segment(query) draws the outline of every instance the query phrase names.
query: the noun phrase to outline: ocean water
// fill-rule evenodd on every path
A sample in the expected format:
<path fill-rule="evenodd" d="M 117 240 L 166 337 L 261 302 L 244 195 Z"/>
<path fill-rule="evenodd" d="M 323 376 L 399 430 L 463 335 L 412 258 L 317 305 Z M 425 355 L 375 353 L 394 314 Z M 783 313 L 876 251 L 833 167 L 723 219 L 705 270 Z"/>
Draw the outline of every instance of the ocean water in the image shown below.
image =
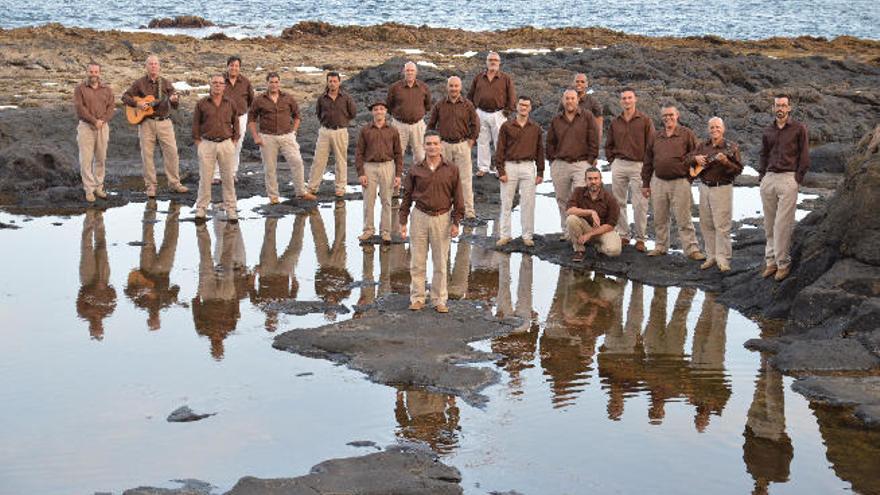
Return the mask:
<path fill-rule="evenodd" d="M 387 22 L 478 30 L 494 30 L 525 26 L 546 27 L 581 27 L 598 26 L 631 33 L 658 36 L 716 35 L 731 39 L 761 39 L 776 36 L 795 36 L 806 35 L 830 38 L 845 35 L 880 40 L 880 3 L 875 0 L 852 0 L 848 1 L 808 0 L 766 2 L 757 0 L 732 0 L 725 2 L 698 2 L 679 0 L 637 0 L 624 3 L 607 0 L 584 2 L 549 0 L 537 2 L 485 0 L 458 2 L 439 0 L 428 3 L 431 8 L 418 8 L 410 2 L 385 2 L 373 0 L 301 0 L 291 1 L 271 0 L 251 1 L 227 0 L 178 2 L 161 0 L 143 3 L 126 0 L 99 1 L 87 0 L 66 4 L 45 0 L 22 2 L 18 0 L 0 0 L 0 28 L 12 28 L 56 22 L 68 26 L 129 30 L 139 29 L 154 18 L 182 15 L 197 15 L 213 21 L 218 27 L 187 32 L 200 37 L 220 30 L 231 36 L 246 37 L 280 33 L 285 28 L 303 20 L 317 20 L 343 25 L 369 25 Z"/>

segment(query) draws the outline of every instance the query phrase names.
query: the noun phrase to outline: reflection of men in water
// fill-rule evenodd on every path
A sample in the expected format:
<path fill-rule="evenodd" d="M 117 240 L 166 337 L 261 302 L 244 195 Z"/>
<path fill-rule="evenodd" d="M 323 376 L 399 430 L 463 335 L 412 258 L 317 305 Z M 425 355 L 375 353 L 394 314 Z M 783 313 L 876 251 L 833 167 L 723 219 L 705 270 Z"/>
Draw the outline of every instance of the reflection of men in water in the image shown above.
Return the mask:
<path fill-rule="evenodd" d="M 632 281 L 629 305 L 626 311 L 626 321 L 623 320 L 625 287 L 626 283 L 621 279 L 612 284 L 609 279 L 608 289 L 609 295 L 613 294 L 612 315 L 609 319 L 609 326 L 606 332 L 604 342 L 597 357 L 600 375 L 603 379 L 603 388 L 607 388 L 608 398 L 607 411 L 609 419 L 618 421 L 623 414 L 625 397 L 643 389 L 640 375 L 643 369 L 644 362 L 643 349 L 641 345 L 641 333 L 644 314 L 643 285 Z"/>
<path fill-rule="evenodd" d="M 496 306 L 496 317 L 501 318 L 514 316 L 521 320 L 521 324 L 511 333 L 492 339 L 491 345 L 492 351 L 502 356 L 497 365 L 505 369 L 510 374 L 510 387 L 517 391 L 522 387 L 521 370 L 532 368 L 540 326 L 536 314 L 533 310 L 532 288 L 533 284 L 533 260 L 531 256 L 522 255 L 520 259 L 516 306 L 514 308 L 511 295 L 510 253 L 499 253 L 498 259 L 499 263 L 498 294 Z"/>
<path fill-rule="evenodd" d="M 222 359 L 224 354 L 223 341 L 229 333 L 235 330 L 240 315 L 239 308 L 239 293 L 246 294 L 248 278 L 245 266 L 237 264 L 234 260 L 243 258 L 243 254 L 236 253 L 240 234 L 238 223 L 225 222 L 222 236 L 218 236 L 216 242 L 221 245 L 219 264 L 215 267 L 212 256 L 210 235 L 206 225 L 200 223 L 196 228 L 199 256 L 199 284 L 197 294 L 191 301 L 195 329 L 199 335 L 207 336 L 211 342 L 211 355 L 218 360 Z M 243 291 L 236 286 L 245 286 Z"/>
<path fill-rule="evenodd" d="M 594 243 L 600 253 L 613 257 L 619 255 L 621 251 L 621 240 L 614 228 L 618 221 L 619 213 L 615 198 L 602 187 L 601 173 L 597 167 L 589 167 L 585 174 L 587 186 L 575 188 L 568 202 L 566 225 L 568 238 L 571 242 L 575 253 L 571 259 L 576 262 L 584 261 L 585 253 L 585 244 Z"/>
<path fill-rule="evenodd" d="M 793 456 L 793 449 L 791 440 L 785 431 L 785 415 L 783 381 L 782 374 L 774 369 L 767 363 L 767 359 L 762 355 L 760 372 L 756 380 L 754 397 L 747 414 L 747 420 L 744 432 L 743 458 L 748 472 L 755 481 L 753 494 L 766 494 L 771 482 L 781 483 L 789 480 L 790 466 Z"/>
<path fill-rule="evenodd" d="M 345 203 L 341 201 L 336 201 L 333 214 L 334 218 L 334 240 L 332 246 L 330 245 L 321 215 L 319 210 L 310 210 L 309 215 L 312 235 L 315 245 L 316 256 L 319 266 L 315 275 L 315 292 L 328 306 L 337 304 L 350 295 L 351 289 L 352 277 L 346 268 L 346 232 L 345 228 L 346 214 Z M 332 310 L 327 310 L 324 315 L 330 320 L 335 320 L 337 314 Z"/>
<path fill-rule="evenodd" d="M 411 168 L 405 179 L 404 192 L 399 214 L 400 231 L 403 238 L 407 237 L 407 223 L 412 205 L 411 231 L 412 237 L 410 241 L 412 255 L 411 262 L 411 310 L 421 310 L 425 304 L 425 283 L 428 249 L 430 245 L 434 270 L 431 288 L 431 296 L 436 312 L 447 313 L 447 262 L 451 237 L 458 236 L 460 222 L 464 214 L 464 208 L 458 169 L 444 160 L 441 154 L 441 138 L 435 131 L 428 131 L 425 136 L 426 159 Z"/>
<path fill-rule="evenodd" d="M 690 374 L 692 381 L 692 387 L 689 394 L 691 402 L 696 406 L 695 427 L 700 432 L 704 432 L 709 423 L 711 413 L 720 416 L 732 393 L 724 373 L 724 366 L 726 342 L 726 328 L 729 308 L 716 302 L 714 293 L 706 293 L 702 308 L 694 332 L 690 367 L 695 372 Z"/>
<path fill-rule="evenodd" d="M 102 211 L 89 209 L 84 216 L 83 230 L 81 240 L 81 252 L 79 272 L 81 285 L 76 304 L 78 315 L 89 322 L 89 333 L 93 339 L 102 340 L 104 332 L 103 320 L 112 314 L 116 306 L 116 290 L 110 283 L 110 267 L 108 257 Z"/>
<path fill-rule="evenodd" d="M 458 437 L 460 413 L 453 396 L 420 390 L 398 390 L 395 411 L 395 416 L 400 427 L 396 435 L 408 439 L 427 443 L 433 451 L 440 454 L 451 453 L 458 444 Z"/>
<path fill-rule="evenodd" d="M 259 265 L 254 269 L 259 278 L 256 289 L 251 298 L 254 303 L 297 298 L 298 284 L 295 271 L 302 248 L 305 225 L 308 216 L 304 213 L 298 213 L 295 218 L 290 240 L 282 255 L 278 255 L 276 244 L 276 234 L 278 218 L 267 217 L 265 221 L 263 244 L 260 253 Z M 267 331 L 272 332 L 276 330 L 278 320 L 277 311 L 266 310 L 266 320 L 265 327 Z"/>
<path fill-rule="evenodd" d="M 139 268 L 129 272 L 125 293 L 136 306 L 146 309 L 148 313 L 147 325 L 150 330 L 158 330 L 160 326 L 160 311 L 176 303 L 180 287 L 170 284 L 170 272 L 173 266 L 178 241 L 180 204 L 170 202 L 168 215 L 165 220 L 164 234 L 161 246 L 157 249 L 154 233 L 154 225 L 156 221 L 157 203 L 152 199 L 147 202 L 143 217 L 142 230 L 142 243 Z"/>

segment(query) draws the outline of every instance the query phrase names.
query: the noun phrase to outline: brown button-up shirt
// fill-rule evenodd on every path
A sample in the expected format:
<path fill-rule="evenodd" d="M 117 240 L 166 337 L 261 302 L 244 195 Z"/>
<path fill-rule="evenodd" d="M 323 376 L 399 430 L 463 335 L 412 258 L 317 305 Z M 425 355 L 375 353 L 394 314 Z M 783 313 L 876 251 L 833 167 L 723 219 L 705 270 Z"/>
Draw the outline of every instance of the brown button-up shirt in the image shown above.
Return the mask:
<path fill-rule="evenodd" d="M 574 207 L 582 209 L 590 209 L 596 211 L 600 221 L 600 225 L 605 225 L 616 226 L 619 215 L 619 206 L 613 195 L 603 188 L 600 190 L 595 201 L 590 195 L 588 187 L 577 187 L 572 193 L 567 205 L 566 209 Z M 592 223 L 591 218 L 587 217 L 586 219 L 588 223 Z M 599 227 L 594 224 L 593 227 Z"/>
<path fill-rule="evenodd" d="M 427 125 L 428 129 L 435 130 L 439 133 L 443 141 L 456 143 L 466 139 L 476 141 L 479 135 L 480 123 L 473 104 L 461 95 L 454 102 L 448 96 L 434 105 Z"/>
<path fill-rule="evenodd" d="M 111 87 L 99 81 L 97 88 L 92 88 L 86 81 L 76 86 L 74 94 L 74 104 L 77 116 L 81 120 L 90 124 L 94 125 L 98 119 L 108 123 L 112 119 L 115 113 L 115 107 L 114 98 Z"/>
<path fill-rule="evenodd" d="M 316 103 L 316 115 L 322 126 L 331 129 L 336 129 L 348 127 L 350 121 L 356 117 L 357 112 L 354 100 L 346 93 L 340 90 L 335 100 L 329 96 L 328 92 L 323 93 L 318 99 Z"/>
<path fill-rule="evenodd" d="M 225 85 L 224 95 L 231 100 L 236 107 L 239 116 L 247 113 L 253 102 L 255 95 L 253 87 L 250 81 L 244 75 L 239 75 L 236 79 L 236 84 L 232 84 L 228 74 L 224 74 L 226 86 Z"/>
<path fill-rule="evenodd" d="M 399 216 L 400 225 L 406 225 L 412 204 L 426 214 L 434 216 L 440 215 L 452 210 L 452 222 L 458 226 L 464 215 L 464 205 L 459 176 L 458 168 L 443 160 L 434 171 L 430 170 L 427 159 L 411 167 L 403 182 L 403 198 L 400 205 Z"/>
<path fill-rule="evenodd" d="M 547 132 L 546 144 L 547 156 L 549 160 L 561 160 L 566 162 L 593 161 L 598 157 L 599 148 L 598 137 L 598 129 L 593 114 L 588 110 L 578 107 L 574 117 L 570 122 L 563 111 L 554 117 Z"/>
<path fill-rule="evenodd" d="M 610 163 L 616 158 L 640 162 L 644 161 L 646 150 L 655 132 L 653 123 L 649 117 L 637 109 L 632 118 L 628 122 L 623 118 L 622 114 L 614 118 L 611 123 L 610 130 L 606 137 L 605 150 L 606 158 Z"/>
<path fill-rule="evenodd" d="M 254 122 L 258 123 L 260 132 L 265 134 L 278 135 L 287 134 L 294 131 L 294 122 L 300 118 L 299 107 L 293 95 L 281 91 L 278 96 L 277 101 L 273 102 L 268 92 L 263 93 L 256 97 L 251 105 L 248 117 L 248 123 Z"/>
<path fill-rule="evenodd" d="M 522 126 L 514 118 L 504 123 L 499 130 L 498 141 L 495 154 L 498 177 L 505 175 L 505 161 L 536 161 L 537 177 L 543 177 L 544 167 L 544 152 L 542 130 L 535 122 L 530 119 Z"/>
<path fill-rule="evenodd" d="M 163 118 L 169 116 L 171 108 L 178 109 L 179 101 L 171 102 L 168 98 L 176 92 L 171 83 L 165 78 L 160 76 L 154 81 L 146 75 L 134 81 L 129 89 L 124 92 L 122 96 L 122 102 L 129 106 L 137 106 L 134 97 L 143 98 L 149 95 L 161 102 L 154 109 L 153 117 Z"/>
<path fill-rule="evenodd" d="M 732 184 L 736 176 L 742 173 L 743 169 L 739 147 L 736 143 L 724 140 L 718 145 L 714 145 L 710 139 L 698 143 L 696 148 L 688 157 L 688 166 L 692 168 L 695 164 L 695 157 L 699 155 L 704 155 L 708 157 L 707 163 L 699 177 L 704 183 L 715 185 Z M 723 153 L 728 158 L 728 163 L 726 164 L 714 159 L 719 153 Z"/>
<path fill-rule="evenodd" d="M 224 95 L 219 106 L 215 105 L 210 96 L 206 96 L 198 101 L 193 113 L 192 136 L 194 140 L 209 139 L 209 140 L 228 139 L 237 140 L 240 135 L 239 122 L 235 104 Z"/>
<path fill-rule="evenodd" d="M 589 94 L 585 93 L 578 95 L 578 106 L 583 110 L 591 112 L 595 118 L 603 116 L 603 110 L 601 105 L 596 98 Z M 564 105 L 561 101 L 557 108 L 557 112 L 560 113 L 564 112 Z"/>
<path fill-rule="evenodd" d="M 432 99 L 430 89 L 423 81 L 415 80 L 412 86 L 408 86 L 405 80 L 400 80 L 391 85 L 387 93 L 386 102 L 389 113 L 397 120 L 409 124 L 413 124 L 423 119 L 426 113 L 431 110 Z"/>
<path fill-rule="evenodd" d="M 810 164 L 808 140 L 808 132 L 805 125 L 789 118 L 781 130 L 774 121 L 763 133 L 758 171 L 761 178 L 768 172 L 795 172 L 796 181 L 800 184 L 807 172 Z"/>
<path fill-rule="evenodd" d="M 671 136 L 667 136 L 665 127 L 655 133 L 646 150 L 646 154 L 641 173 L 644 188 L 649 188 L 652 175 L 656 175 L 659 179 L 672 180 L 683 178 L 689 178 L 689 173 L 687 160 L 688 156 L 697 146 L 697 141 L 693 132 L 687 127 L 680 125 L 676 125 Z"/>
<path fill-rule="evenodd" d="M 473 102 L 476 107 L 487 112 L 494 112 L 500 110 L 507 110 L 511 112 L 515 111 L 516 99 L 516 94 L 513 81 L 508 74 L 499 71 L 490 82 L 486 71 L 483 71 L 474 78 L 467 96 L 469 100 Z"/>
<path fill-rule="evenodd" d="M 372 122 L 362 127 L 358 137 L 356 149 L 355 164 L 358 176 L 365 176 L 364 163 L 369 162 L 382 162 L 395 161 L 395 176 L 400 177 L 403 172 L 403 157 L 400 140 L 399 132 L 387 122 L 381 128 Z"/>

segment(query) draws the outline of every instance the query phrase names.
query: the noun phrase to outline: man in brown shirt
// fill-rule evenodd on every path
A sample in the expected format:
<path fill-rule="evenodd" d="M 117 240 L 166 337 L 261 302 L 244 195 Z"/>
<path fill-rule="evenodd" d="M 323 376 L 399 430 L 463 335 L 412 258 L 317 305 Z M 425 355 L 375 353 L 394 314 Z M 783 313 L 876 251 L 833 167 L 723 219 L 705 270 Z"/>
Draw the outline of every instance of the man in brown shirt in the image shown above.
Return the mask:
<path fill-rule="evenodd" d="M 510 76 L 500 70 L 500 55 L 493 51 L 488 53 L 486 61 L 487 69 L 476 76 L 473 81 L 467 96 L 475 105 L 480 122 L 480 128 L 477 153 L 478 161 L 478 168 L 477 177 L 483 177 L 490 169 L 491 162 L 490 141 L 494 143 L 497 149 L 498 134 L 501 126 L 507 119 L 505 113 L 513 113 L 517 100 L 514 84 Z"/>
<path fill-rule="evenodd" d="M 696 137 L 690 129 L 678 123 L 679 113 L 675 106 L 669 104 L 660 110 L 665 129 L 654 135 L 647 148 L 645 161 L 641 171 L 643 196 L 652 199 L 656 240 L 655 248 L 648 253 L 648 257 L 665 255 L 670 245 L 669 235 L 670 209 L 676 222 L 683 251 L 692 260 L 703 260 L 707 258 L 700 251 L 691 217 L 692 198 L 689 168 L 686 159 L 696 146 Z"/>
<path fill-rule="evenodd" d="M 480 130 L 480 122 L 473 104 L 461 94 L 462 84 L 461 79 L 455 75 L 447 79 L 447 97 L 435 104 L 428 123 L 428 128 L 438 132 L 442 141 L 442 154 L 445 160 L 458 167 L 465 207 L 465 217 L 469 219 L 476 219 L 472 183 L 472 149 L 478 137 Z"/>
<path fill-rule="evenodd" d="M 641 173 L 646 151 L 654 135 L 654 126 L 651 118 L 636 109 L 637 98 L 635 91 L 627 86 L 620 91 L 621 114 L 612 120 L 609 133 L 606 138 L 605 150 L 606 158 L 611 165 L 612 175 L 612 192 L 620 207 L 619 221 L 616 228 L 623 245 L 628 244 L 630 239 L 629 224 L 626 207 L 628 197 L 633 205 L 635 230 L 636 249 L 641 252 L 646 251 L 645 242 L 646 238 L 648 201 L 641 193 Z"/>
<path fill-rule="evenodd" d="M 739 148 L 736 143 L 724 139 L 725 126 L 721 118 L 713 117 L 708 122 L 709 139 L 699 143 L 688 159 L 689 166 L 704 168 L 698 175 L 700 182 L 699 190 L 700 194 L 699 209 L 701 231 L 706 247 L 707 260 L 701 265 L 701 269 L 707 269 L 717 265 L 720 272 L 729 272 L 732 253 L 730 235 L 732 215 L 733 184 L 735 177 L 743 171 Z"/>
<path fill-rule="evenodd" d="M 575 253 L 571 261 L 578 262 L 583 261 L 585 254 L 585 245 L 590 242 L 595 243 L 599 252 L 611 257 L 618 256 L 621 252 L 622 244 L 619 236 L 615 231 L 615 226 L 619 220 L 619 206 L 613 195 L 606 191 L 603 186 L 600 169 L 591 166 L 585 173 L 586 186 L 576 188 L 570 197 L 568 205 L 567 232 Z"/>
<path fill-rule="evenodd" d="M 560 113 L 553 118 L 547 133 L 547 157 L 551 162 L 551 173 L 563 234 L 563 240 L 566 240 L 566 228 L 568 201 L 573 190 L 577 187 L 584 187 L 585 171 L 594 164 L 598 156 L 601 127 L 597 127 L 595 118 L 591 111 L 578 104 L 578 96 L 576 90 L 568 90 L 563 93 Z"/>
<path fill-rule="evenodd" d="M 280 75 L 276 72 L 269 72 L 266 77 L 267 91 L 253 100 L 248 117 L 249 125 L 254 141 L 260 148 L 264 169 L 266 189 L 271 204 L 280 203 L 276 168 L 279 149 L 284 156 L 287 163 L 291 170 L 294 192 L 298 198 L 308 201 L 313 201 L 317 198 L 306 189 L 304 181 L 304 165 L 296 138 L 301 119 L 297 102 L 292 94 L 281 91 Z"/>
<path fill-rule="evenodd" d="M 138 130 L 146 191 L 146 195 L 151 198 L 156 196 L 157 182 L 154 160 L 155 146 L 157 139 L 162 150 L 162 157 L 168 186 L 172 192 L 185 193 L 189 190 L 179 182 L 179 159 L 173 125 L 170 119 L 170 108 L 178 108 L 179 103 L 178 96 L 170 82 L 160 76 L 160 63 L 157 56 L 150 54 L 145 63 L 147 74 L 134 82 L 130 88 L 122 95 L 122 102 L 129 106 L 138 106 L 134 98 L 154 97 L 157 102 L 152 115 L 144 119 L 138 126 Z M 150 107 L 149 102 L 138 105 L 143 109 Z"/>
<path fill-rule="evenodd" d="M 224 95 L 235 105 L 239 120 L 239 127 L 242 131 L 239 138 L 235 143 L 235 151 L 233 171 L 233 179 L 237 176 L 240 163 L 240 156 L 247 127 L 248 121 L 248 112 L 254 100 L 254 89 L 251 83 L 240 71 L 242 62 L 240 57 L 236 56 L 232 56 L 227 59 L 227 71 L 225 74 L 225 81 L 226 87 Z M 219 183 L 220 179 L 219 162 L 214 174 L 214 183 Z"/>
<path fill-rule="evenodd" d="M 337 72 L 329 72 L 326 77 L 327 84 L 325 91 L 318 99 L 316 103 L 316 115 L 321 125 L 318 134 L 308 187 L 310 193 L 317 194 L 327 163 L 331 149 L 335 157 L 335 195 L 340 198 L 344 196 L 347 183 L 347 156 L 349 137 L 347 128 L 351 120 L 356 117 L 356 106 L 353 99 L 341 89 L 341 75 Z"/>
<path fill-rule="evenodd" d="M 587 110 L 593 115 L 599 134 L 599 142 L 601 142 L 604 121 L 603 112 L 603 108 L 600 102 L 588 92 L 588 80 L 586 74 L 582 73 L 577 73 L 574 77 L 571 89 L 576 91 L 578 102 L 578 106 L 582 109 Z M 557 109 L 558 114 L 564 112 L 564 101 L 561 101 Z"/>
<path fill-rule="evenodd" d="M 431 109 L 432 99 L 430 89 L 424 82 L 416 79 L 417 73 L 417 65 L 410 61 L 405 64 L 403 70 L 403 79 L 392 84 L 387 93 L 386 102 L 388 111 L 393 117 L 391 124 L 399 132 L 402 152 L 405 153 L 408 146 L 412 149 L 413 163 L 421 162 L 424 158 L 423 140 L 426 127 L 424 117 Z"/>
<path fill-rule="evenodd" d="M 542 132 L 540 127 L 529 118 L 532 103 L 530 97 L 522 96 L 518 100 L 516 117 L 504 123 L 500 129 L 495 158 L 498 176 L 501 183 L 501 200 L 500 237 L 495 245 L 502 246 L 511 242 L 511 211 L 515 194 L 518 189 L 520 196 L 522 237 L 524 245 L 528 247 L 534 246 L 533 235 L 536 185 L 542 183 L 544 168 L 544 153 Z"/>
<path fill-rule="evenodd" d="M 380 226 L 382 243 L 391 243 L 392 215 L 392 188 L 399 188 L 403 169 L 403 155 L 400 137 L 397 129 L 386 122 L 387 108 L 385 102 L 375 102 L 369 106 L 374 121 L 361 127 L 357 143 L 355 164 L 360 183 L 363 189 L 364 203 L 363 233 L 357 238 L 362 241 L 370 240 L 375 233 L 374 210 L 377 188 L 382 202 Z"/>
<path fill-rule="evenodd" d="M 400 232 L 403 239 L 407 238 L 407 221 L 410 215 L 410 208 L 414 205 L 410 228 L 411 261 L 410 265 L 411 279 L 410 310 L 421 310 L 425 305 L 425 287 L 427 255 L 429 245 L 432 253 L 433 273 L 431 298 L 437 312 L 447 313 L 447 263 L 451 237 L 456 237 L 459 232 L 459 224 L 463 216 L 463 202 L 457 168 L 442 159 L 440 135 L 433 131 L 427 131 L 425 137 L 426 160 L 412 167 L 404 179 L 404 192 L 399 211 Z"/>
<path fill-rule="evenodd" d="M 775 280 L 780 281 L 786 278 L 790 272 L 791 257 L 789 252 L 792 232 L 794 228 L 798 189 L 810 166 L 808 132 L 806 126 L 790 117 L 791 107 L 789 95 L 779 95 L 774 98 L 775 121 L 764 130 L 758 170 L 761 179 L 760 188 L 764 214 L 764 224 L 766 236 L 765 261 L 766 266 L 762 276 L 766 278 L 775 273 Z"/>
<path fill-rule="evenodd" d="M 87 79 L 77 86 L 74 92 L 74 105 L 79 122 L 77 128 L 77 140 L 79 151 L 80 170 L 86 201 L 90 203 L 96 201 L 96 196 L 102 199 L 107 198 L 104 186 L 106 156 L 109 137 L 109 122 L 115 114 L 115 107 L 112 89 L 101 80 L 101 66 L 95 62 L 90 62 L 87 67 Z"/>
<path fill-rule="evenodd" d="M 210 94 L 198 101 L 193 113 L 192 136 L 198 151 L 200 170 L 199 190 L 196 205 L 195 219 L 205 221 L 206 211 L 211 201 L 211 180 L 216 162 L 220 164 L 223 200 L 228 220 L 237 222 L 236 195 L 233 177 L 234 143 L 240 136 L 239 121 L 236 105 L 224 95 L 225 79 L 222 74 L 212 75 Z"/>

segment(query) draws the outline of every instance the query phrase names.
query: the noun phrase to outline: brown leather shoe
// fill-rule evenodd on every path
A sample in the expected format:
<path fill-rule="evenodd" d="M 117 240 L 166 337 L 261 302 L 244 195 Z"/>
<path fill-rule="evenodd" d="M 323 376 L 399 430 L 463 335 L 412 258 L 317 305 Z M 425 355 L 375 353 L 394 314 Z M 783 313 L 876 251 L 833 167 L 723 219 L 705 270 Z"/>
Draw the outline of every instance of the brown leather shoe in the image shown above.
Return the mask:
<path fill-rule="evenodd" d="M 652 257 L 660 256 L 664 256 L 668 253 L 664 250 L 663 250 L 654 249 L 648 252 L 647 251 L 647 256 Z"/>
<path fill-rule="evenodd" d="M 385 233 L 381 235 L 381 239 L 383 244 L 389 244 L 392 242 L 392 238 L 390 234 L 391 233 Z"/>
<path fill-rule="evenodd" d="M 777 281 L 781 281 L 785 279 L 790 273 L 790 266 L 779 268 L 778 268 L 775 274 L 775 275 L 774 279 Z"/>
<path fill-rule="evenodd" d="M 345 196 L 345 191 L 337 191 L 336 190 L 335 195 L 337 198 L 341 198 Z"/>
<path fill-rule="evenodd" d="M 718 263 L 718 268 L 720 272 L 725 273 L 730 272 L 731 268 L 729 264 L 725 263 Z"/>
<path fill-rule="evenodd" d="M 697 261 L 701 261 L 706 260 L 706 255 L 703 253 L 699 251 L 694 251 L 690 253 L 689 252 L 688 257 L 689 259 Z"/>
<path fill-rule="evenodd" d="M 270 197 L 270 204 L 275 205 L 279 204 L 280 203 L 280 199 L 278 197 L 272 196 L 274 197 Z"/>
<path fill-rule="evenodd" d="M 534 247 L 535 245 L 535 243 L 533 239 L 529 238 L 524 238 L 523 240 L 523 244 L 528 247 Z"/>
<path fill-rule="evenodd" d="M 635 245 L 635 249 L 639 252 L 646 252 L 646 247 L 644 242 L 642 241 L 637 241 Z"/>
<path fill-rule="evenodd" d="M 486 175 L 486 172 L 481 170 L 480 170 L 476 172 L 475 176 L 478 177 L 482 177 Z"/>
<path fill-rule="evenodd" d="M 150 198 L 155 198 L 156 196 L 156 188 L 154 187 L 147 187 L 145 192 L 147 197 Z"/>
<path fill-rule="evenodd" d="M 445 304 L 440 304 L 435 306 L 435 308 L 436 312 L 444 314 L 449 312 L 448 306 Z"/>
<path fill-rule="evenodd" d="M 315 201 L 317 200 L 317 196 L 310 192 L 305 192 L 301 197 L 302 200 L 307 201 Z"/>
<path fill-rule="evenodd" d="M 170 187 L 171 191 L 178 193 L 185 193 L 189 192 L 189 188 L 181 184 L 178 184 Z"/>
<path fill-rule="evenodd" d="M 621 237 L 621 245 L 624 246 L 628 245 L 630 243 L 630 239 L 627 237 Z"/>
<path fill-rule="evenodd" d="M 425 304 L 424 302 L 418 301 L 414 301 L 416 302 L 412 302 L 409 306 L 409 310 L 414 311 L 418 311 L 424 308 Z"/>
<path fill-rule="evenodd" d="M 107 199 L 108 195 L 103 188 L 104 187 L 99 187 L 94 191 L 94 195 L 98 198 L 103 199 Z"/>
<path fill-rule="evenodd" d="M 705 270 L 713 267 L 717 264 L 714 258 L 708 260 L 701 264 L 700 268 L 701 270 Z"/>
<path fill-rule="evenodd" d="M 374 235 L 374 232 L 370 232 L 368 231 L 363 233 L 357 237 L 359 241 L 367 241 L 371 239 Z"/>
<path fill-rule="evenodd" d="M 90 203 L 94 203 L 96 200 L 95 193 L 90 191 L 85 193 L 85 200 Z"/>
<path fill-rule="evenodd" d="M 511 240 L 511 238 L 507 237 L 503 237 L 499 239 L 498 239 L 495 244 L 497 247 L 501 247 L 507 245 Z"/>
<path fill-rule="evenodd" d="M 763 279 L 764 278 L 767 278 L 776 273 L 778 268 L 775 264 L 770 264 L 765 266 L 765 268 L 761 275 Z"/>

